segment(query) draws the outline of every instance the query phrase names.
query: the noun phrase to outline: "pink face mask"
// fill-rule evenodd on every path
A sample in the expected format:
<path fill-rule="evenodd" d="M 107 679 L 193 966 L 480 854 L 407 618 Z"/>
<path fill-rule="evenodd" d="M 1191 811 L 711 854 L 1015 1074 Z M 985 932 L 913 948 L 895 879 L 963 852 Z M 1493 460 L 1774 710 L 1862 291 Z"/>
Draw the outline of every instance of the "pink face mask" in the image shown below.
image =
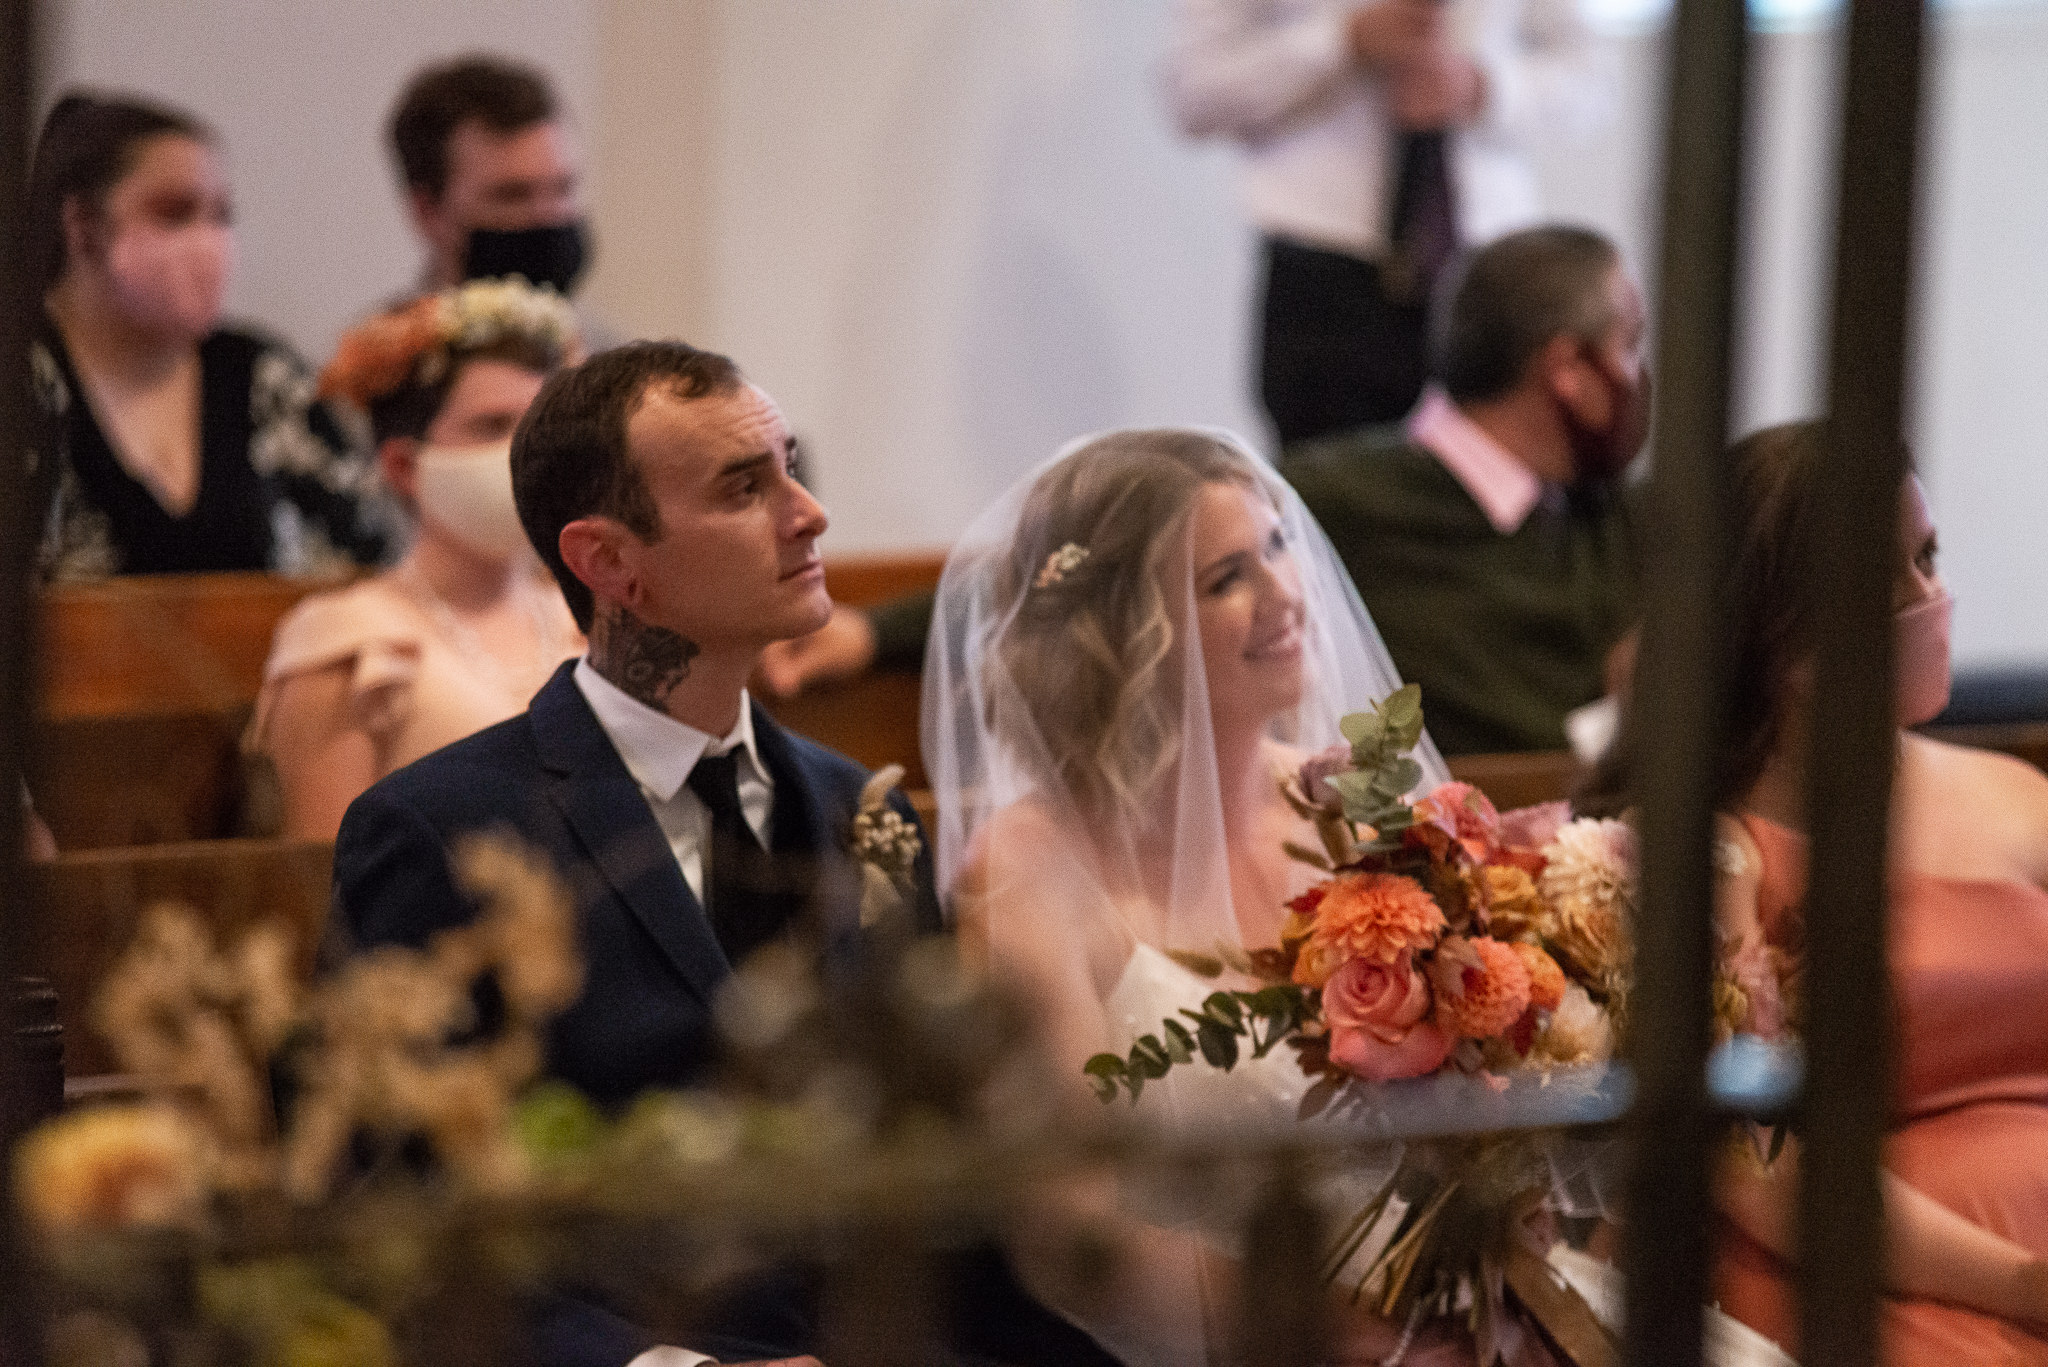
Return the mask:
<path fill-rule="evenodd" d="M 1895 614 L 1896 703 L 1899 725 L 1911 727 L 1933 720 L 1947 705 L 1951 688 L 1950 635 L 1954 598 L 1945 589 L 1937 595 L 1902 609 Z"/>
<path fill-rule="evenodd" d="M 135 323 L 151 331 L 198 340 L 212 330 L 219 318 L 234 251 L 232 230 L 216 222 L 194 222 L 171 228 L 145 222 L 128 225 L 112 242 L 106 263 L 122 308 Z"/>

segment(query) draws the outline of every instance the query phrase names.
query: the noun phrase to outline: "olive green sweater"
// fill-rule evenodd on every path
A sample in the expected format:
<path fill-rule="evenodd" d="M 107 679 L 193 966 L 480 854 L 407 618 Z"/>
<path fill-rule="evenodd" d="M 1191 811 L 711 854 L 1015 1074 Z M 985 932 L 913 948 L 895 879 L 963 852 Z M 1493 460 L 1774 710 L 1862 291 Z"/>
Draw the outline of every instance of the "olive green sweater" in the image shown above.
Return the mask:
<path fill-rule="evenodd" d="M 1404 680 L 1421 684 L 1427 725 L 1445 754 L 1565 748 L 1564 716 L 1603 693 L 1602 665 L 1609 650 L 1632 623 L 1636 558 L 1626 498 L 1612 485 L 1550 492 L 1516 531 L 1503 536 L 1443 463 L 1396 425 L 1307 444 L 1289 451 L 1279 465 L 1338 550 Z"/>

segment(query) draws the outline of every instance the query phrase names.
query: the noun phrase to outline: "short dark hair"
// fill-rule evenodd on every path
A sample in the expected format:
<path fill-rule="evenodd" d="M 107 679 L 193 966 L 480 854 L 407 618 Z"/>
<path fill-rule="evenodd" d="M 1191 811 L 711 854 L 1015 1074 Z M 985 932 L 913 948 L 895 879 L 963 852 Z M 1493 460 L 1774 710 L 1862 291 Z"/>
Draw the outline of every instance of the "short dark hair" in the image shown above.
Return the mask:
<path fill-rule="evenodd" d="M 142 142 L 170 134 L 213 145 L 216 137 L 204 123 L 183 111 L 135 98 L 71 90 L 55 103 L 42 125 L 33 159 L 27 210 L 27 262 L 33 295 L 38 299 L 60 280 L 69 265 L 63 216 L 66 201 L 77 200 L 89 215 L 98 215 L 108 193 L 133 167 Z"/>
<path fill-rule="evenodd" d="M 1561 335 L 1593 339 L 1614 321 L 1605 291 L 1606 279 L 1621 258 L 1612 243 L 1597 232 L 1576 226 L 1548 225 L 1513 233 L 1475 252 L 1464 265 L 1437 340 L 1437 375 L 1449 397 L 1462 404 L 1499 398 L 1519 385 L 1531 360 L 1550 340 Z"/>
<path fill-rule="evenodd" d="M 459 125 L 475 119 L 496 135 L 510 134 L 558 118 L 559 104 L 547 76 L 535 67 L 496 55 L 472 54 L 421 70 L 404 89 L 389 121 L 388 138 L 406 188 L 439 198 L 446 189 L 449 166 L 448 143 Z"/>
<path fill-rule="evenodd" d="M 594 595 L 567 567 L 559 552 L 559 534 L 569 522 L 595 514 L 613 517 L 646 542 L 663 535 L 659 511 L 627 447 L 627 426 L 648 391 L 659 384 L 683 401 L 733 392 L 745 382 L 730 358 L 676 341 L 641 341 L 600 353 L 547 381 L 515 430 L 511 458 L 515 504 L 528 537 L 557 580 L 578 624 L 588 633 L 594 614 Z"/>

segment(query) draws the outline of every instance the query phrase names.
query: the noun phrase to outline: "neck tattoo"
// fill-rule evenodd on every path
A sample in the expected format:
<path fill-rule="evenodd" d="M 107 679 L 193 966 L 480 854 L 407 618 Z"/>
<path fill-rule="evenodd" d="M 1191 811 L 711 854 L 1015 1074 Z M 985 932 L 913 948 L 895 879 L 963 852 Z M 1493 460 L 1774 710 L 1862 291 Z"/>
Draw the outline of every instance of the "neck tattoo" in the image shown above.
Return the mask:
<path fill-rule="evenodd" d="M 590 654 L 594 669 L 623 692 L 657 710 L 664 710 L 667 696 L 689 675 L 691 663 L 701 650 L 697 644 L 671 629 L 650 625 L 625 608 L 613 606 L 602 610 L 593 623 Z"/>

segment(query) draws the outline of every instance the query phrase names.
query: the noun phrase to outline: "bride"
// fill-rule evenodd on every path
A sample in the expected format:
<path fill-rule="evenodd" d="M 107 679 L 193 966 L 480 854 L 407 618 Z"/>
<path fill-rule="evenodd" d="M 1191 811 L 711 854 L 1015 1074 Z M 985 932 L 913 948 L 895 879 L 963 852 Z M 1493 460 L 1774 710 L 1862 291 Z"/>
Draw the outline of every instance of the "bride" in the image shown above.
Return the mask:
<path fill-rule="evenodd" d="M 1080 1065 L 1098 1051 L 1126 1052 L 1136 1037 L 1218 988 L 1217 969 L 1246 949 L 1278 945 L 1287 903 L 1316 875 L 1284 854 L 1284 841 L 1316 847 L 1314 832 L 1280 796 L 1278 778 L 1341 739 L 1339 719 L 1381 700 L 1401 682 L 1328 541 L 1286 484 L 1231 436 L 1206 430 L 1117 431 L 1073 444 L 980 517 L 953 551 L 941 581 L 925 686 L 924 749 L 939 805 L 938 875 L 965 939 L 1035 995 L 1070 1107 L 1098 1111 Z M 1111 1276 L 1074 1276 L 1071 1259 L 1032 1250 L 1070 1246 L 1026 1232 L 1019 1260 L 1037 1290 L 1133 1367 L 1196 1367 L 1238 1355 L 1236 1237 L 1254 1184 L 1214 1168 L 1199 1181 L 1070 1188 L 1048 1203 L 1047 1230 L 1078 1220 L 1113 1235 L 1120 1254 Z M 1284 1050 L 1228 1071 L 1184 1066 L 1145 1086 L 1138 1115 L 1169 1131 L 1292 1129 L 1307 1080 Z M 1440 1367 L 1474 1362 L 1471 1340 L 1437 1323 L 1413 1334 L 1333 1299 L 1337 1362 Z M 1708 1358 L 1722 1367 L 1770 1367 L 1790 1360 L 1724 1317 L 1708 1312 Z M 1613 1320 L 1615 1280 L 1575 1254 L 1565 1274 Z M 1515 1367 L 1553 1363 L 1539 1333 L 1511 1323 L 1498 1344 Z M 1392 1168 L 1384 1151 L 1334 1183 L 1362 1200 Z M 1427 737 L 1416 750 L 1426 791 L 1449 777 Z"/>
<path fill-rule="evenodd" d="M 1396 672 L 1330 546 L 1289 488 L 1231 437 L 1198 430 L 1132 430 L 1091 438 L 1070 448 L 981 517 L 954 550 L 942 578 L 925 694 L 925 750 L 939 800 L 938 867 L 965 936 L 1035 995 L 1073 1107 L 1096 1108 L 1080 1067 L 1095 1052 L 1124 1048 L 1219 985 L 1184 965 L 1278 943 L 1287 899 L 1303 891 L 1311 871 L 1286 858 L 1283 841 L 1315 845 L 1314 832 L 1280 798 L 1276 776 L 1339 739 L 1338 721 L 1398 687 Z M 1097 1191 L 1066 1193 L 1074 1213 L 1113 1223 L 1125 1254 L 1111 1288 L 1044 1285 L 1057 1274 L 1038 1266 L 1042 1291 L 1130 1364 L 1202 1364 L 1229 1352 L 1235 1263 L 1221 1211 Z M 1138 1112 L 1163 1126 L 1291 1125 L 1307 1080 L 1282 1050 L 1228 1072 L 1185 1067 L 1146 1087 Z M 1398 1350 L 1395 1327 L 1358 1315 L 1340 1335 L 1347 1356 L 1375 1361 Z M 1469 1347 L 1427 1332 L 1405 1347 L 1406 1363 L 1470 1362 Z M 1430 787 L 1448 776 L 1426 739 L 1418 755 Z"/>

